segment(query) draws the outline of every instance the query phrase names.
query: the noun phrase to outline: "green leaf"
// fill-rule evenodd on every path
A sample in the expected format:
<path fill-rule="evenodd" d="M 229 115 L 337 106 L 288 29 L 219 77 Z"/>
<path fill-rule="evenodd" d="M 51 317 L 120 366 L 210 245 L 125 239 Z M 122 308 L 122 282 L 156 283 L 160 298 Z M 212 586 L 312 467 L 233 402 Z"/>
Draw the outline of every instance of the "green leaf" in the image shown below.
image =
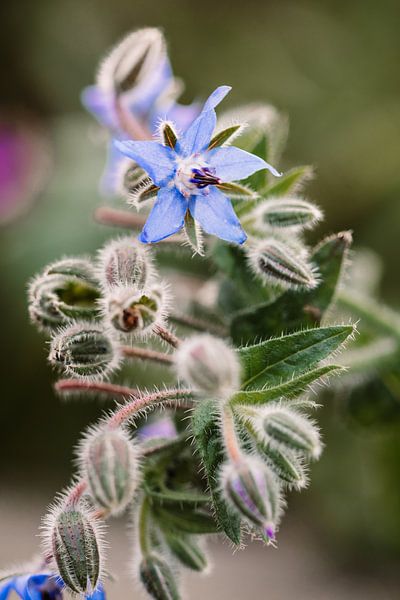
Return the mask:
<path fill-rule="evenodd" d="M 266 388 L 262 390 L 248 391 L 241 391 L 234 394 L 230 401 L 231 405 L 262 405 L 282 397 L 286 399 L 292 399 L 302 394 L 310 384 L 324 376 L 334 373 L 338 373 L 345 368 L 335 365 L 327 365 L 321 367 L 315 368 L 300 376 L 275 386 Z"/>
<path fill-rule="evenodd" d="M 170 504 L 178 505 L 181 507 L 185 505 L 191 506 L 199 504 L 204 504 L 210 502 L 209 496 L 195 492 L 176 490 L 172 490 L 164 487 L 157 489 L 151 486 L 145 484 L 145 488 L 146 494 L 152 498 L 152 501 L 163 505 Z"/>
<path fill-rule="evenodd" d="M 325 314 L 334 300 L 336 291 L 339 286 L 344 266 L 352 239 L 350 232 L 345 231 L 325 238 L 313 251 L 310 260 L 318 269 L 320 276 L 320 282 L 314 289 L 306 291 L 287 291 L 274 301 L 265 303 L 237 313 L 231 321 L 231 335 L 236 343 L 252 341 L 256 336 L 269 336 L 281 333 L 283 325 L 286 332 L 298 330 L 302 327 L 314 327 L 320 324 Z"/>
<path fill-rule="evenodd" d="M 210 489 L 216 519 L 219 527 L 228 537 L 235 544 L 240 544 L 241 535 L 240 528 L 240 519 L 237 515 L 225 501 L 220 488 L 218 477 L 219 471 L 224 459 L 224 452 L 219 430 L 218 429 L 218 420 L 215 413 L 215 403 L 211 400 L 207 400 L 200 403 L 194 412 L 192 419 L 192 428 L 197 448 L 203 463 L 208 485 Z"/>
<path fill-rule="evenodd" d="M 212 516 L 204 512 L 194 510 L 184 509 L 176 510 L 176 507 L 170 510 L 167 508 L 161 508 L 158 506 L 152 508 L 155 518 L 161 523 L 163 528 L 166 528 L 192 534 L 209 534 L 217 532 L 217 526 Z"/>
<path fill-rule="evenodd" d="M 252 271 L 249 268 L 247 260 L 242 250 L 236 246 L 228 245 L 225 243 L 217 243 L 213 250 L 213 258 L 218 267 L 226 276 L 220 287 L 219 305 L 224 314 L 235 312 L 246 306 L 256 303 L 263 303 L 270 302 L 272 298 L 270 290 L 263 285 L 260 281 L 255 281 Z"/>
<path fill-rule="evenodd" d="M 237 350 L 243 368 L 242 377 L 242 390 L 258 390 L 264 386 L 273 387 L 300 375 L 309 370 L 316 364 L 327 357 L 339 347 L 354 331 L 352 325 L 310 329 L 268 340 L 255 345 L 241 348 Z"/>
<path fill-rule="evenodd" d="M 304 165 L 306 166 L 297 166 L 284 173 L 282 177 L 277 180 L 274 180 L 270 186 L 264 190 L 264 196 L 280 196 L 289 194 L 302 189 L 303 185 L 313 177 L 313 168 L 310 166 Z"/>

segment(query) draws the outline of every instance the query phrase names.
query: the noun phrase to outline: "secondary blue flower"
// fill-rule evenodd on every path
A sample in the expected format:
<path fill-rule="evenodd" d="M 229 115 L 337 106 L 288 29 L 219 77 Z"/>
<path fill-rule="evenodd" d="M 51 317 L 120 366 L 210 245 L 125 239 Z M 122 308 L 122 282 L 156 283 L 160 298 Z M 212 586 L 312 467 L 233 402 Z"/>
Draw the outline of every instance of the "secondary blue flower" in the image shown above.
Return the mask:
<path fill-rule="evenodd" d="M 127 130 L 130 115 L 149 132 L 149 136 L 156 131 L 160 119 L 173 119 L 184 129 L 199 112 L 197 103 L 186 106 L 177 104 L 176 99 L 179 93 L 179 87 L 173 73 L 166 51 L 164 38 L 159 30 L 154 28 L 146 28 L 130 34 L 117 45 L 103 62 L 97 78 L 97 84 L 84 89 L 81 98 L 86 109 L 93 114 L 99 123 L 108 129 L 114 139 L 128 139 L 133 136 Z M 114 194 L 117 190 L 121 168 L 126 160 L 114 147 L 110 143 L 107 162 L 101 185 L 103 192 Z"/>
<path fill-rule="evenodd" d="M 200 225 L 204 231 L 227 241 L 242 244 L 246 240 L 246 236 L 233 209 L 230 199 L 218 188 L 222 183 L 244 179 L 260 169 L 268 169 L 276 176 L 281 176 L 275 169 L 261 158 L 236 147 L 226 146 L 208 149 L 216 124 L 215 107 L 220 103 L 230 90 L 230 86 L 220 86 L 210 96 L 206 102 L 200 115 L 195 119 L 178 140 L 174 148 L 169 147 L 155 141 L 115 141 L 116 148 L 139 164 L 148 174 L 156 185 L 160 188 L 153 208 L 139 237 L 142 242 L 147 243 L 157 242 L 177 232 L 182 228 L 187 210 Z"/>
<path fill-rule="evenodd" d="M 10 596 L 13 591 L 23 600 L 63 600 L 63 590 L 64 586 L 62 580 L 57 576 L 44 573 L 39 573 L 35 574 L 29 574 L 12 577 L 0 583 L 0 600 L 7 600 Z M 106 600 L 104 589 L 100 585 L 93 594 L 85 596 L 85 600 Z"/>

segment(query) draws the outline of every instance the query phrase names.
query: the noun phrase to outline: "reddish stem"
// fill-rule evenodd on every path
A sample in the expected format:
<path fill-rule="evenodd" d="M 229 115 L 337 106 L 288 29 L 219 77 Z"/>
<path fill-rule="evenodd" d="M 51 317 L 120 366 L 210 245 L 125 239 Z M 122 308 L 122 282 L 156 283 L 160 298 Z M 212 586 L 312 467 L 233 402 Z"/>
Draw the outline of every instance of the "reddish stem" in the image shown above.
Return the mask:
<path fill-rule="evenodd" d="M 165 353 L 160 352 L 152 350 L 134 347 L 126 346 L 122 346 L 121 349 L 125 357 L 133 358 L 137 358 L 145 360 L 149 360 L 163 364 L 173 364 L 173 357 Z"/>
<path fill-rule="evenodd" d="M 62 379 L 55 383 L 55 390 L 58 392 L 81 392 L 79 391 L 90 392 L 105 393 L 113 396 L 134 397 L 138 396 L 139 391 L 125 386 L 104 382 L 100 382 L 75 379 Z"/>
<path fill-rule="evenodd" d="M 182 341 L 169 330 L 165 328 L 160 325 L 155 325 L 153 329 L 153 332 L 157 335 L 164 341 L 176 349 L 180 344 L 181 342 Z"/>
<path fill-rule="evenodd" d="M 173 390 L 158 391 L 151 394 L 135 398 L 117 410 L 110 418 L 108 422 L 108 426 L 113 429 L 118 427 L 145 408 L 159 404 L 179 404 L 181 399 L 192 399 L 194 395 L 193 391 L 189 389 L 171 389 Z"/>

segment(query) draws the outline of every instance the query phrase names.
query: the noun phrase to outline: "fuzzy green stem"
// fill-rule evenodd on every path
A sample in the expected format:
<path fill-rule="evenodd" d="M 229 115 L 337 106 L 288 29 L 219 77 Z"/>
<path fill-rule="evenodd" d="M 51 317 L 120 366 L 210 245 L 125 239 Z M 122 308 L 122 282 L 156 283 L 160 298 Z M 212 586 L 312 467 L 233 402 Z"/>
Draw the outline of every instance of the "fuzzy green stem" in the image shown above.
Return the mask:
<path fill-rule="evenodd" d="M 145 496 L 140 507 L 139 518 L 139 542 L 141 551 L 143 556 L 146 557 L 150 553 L 149 530 L 149 501 Z"/>
<path fill-rule="evenodd" d="M 353 313 L 377 330 L 396 338 L 400 344 L 400 320 L 398 314 L 394 311 L 380 303 L 374 300 L 365 297 L 360 294 L 350 292 L 343 290 L 338 295 L 337 302 L 340 307 Z"/>
<path fill-rule="evenodd" d="M 120 426 L 125 422 L 129 420 L 143 410 L 150 407 L 161 404 L 166 404 L 178 406 L 181 406 L 181 400 L 192 400 L 194 397 L 194 392 L 189 389 L 178 388 L 167 390 L 154 392 L 153 394 L 139 396 L 119 408 L 108 420 L 108 427 L 114 429 Z"/>

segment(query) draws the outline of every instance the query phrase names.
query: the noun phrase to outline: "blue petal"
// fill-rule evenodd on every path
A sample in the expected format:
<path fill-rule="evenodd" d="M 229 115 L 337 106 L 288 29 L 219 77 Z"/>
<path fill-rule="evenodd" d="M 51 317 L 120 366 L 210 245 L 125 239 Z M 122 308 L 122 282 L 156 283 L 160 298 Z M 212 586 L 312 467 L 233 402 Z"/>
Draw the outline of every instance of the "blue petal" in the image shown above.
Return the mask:
<path fill-rule="evenodd" d="M 100 584 L 96 589 L 93 594 L 89 595 L 86 595 L 85 598 L 87 600 L 106 600 L 106 597 L 104 589 Z"/>
<path fill-rule="evenodd" d="M 124 141 L 114 140 L 115 147 L 123 154 L 136 161 L 148 174 L 156 185 L 161 186 L 174 174 L 176 168 L 176 164 L 174 159 L 176 155 L 172 149 L 154 141 Z"/>
<path fill-rule="evenodd" d="M 94 115 L 94 117 L 98 120 L 100 124 L 115 131 L 119 129 L 117 116 L 114 107 L 114 98 L 112 94 L 107 94 L 101 90 L 96 86 L 89 86 L 84 89 L 81 94 L 81 101 L 85 108 Z"/>
<path fill-rule="evenodd" d="M 179 142 L 179 148 L 185 156 L 189 156 L 206 148 L 210 140 L 216 125 L 216 116 L 214 108 L 218 105 L 229 92 L 232 88 L 228 86 L 220 86 L 211 94 L 205 103 L 201 113 L 185 132 Z"/>
<path fill-rule="evenodd" d="M 12 580 L 7 580 L 1 584 L 0 585 L 0 600 L 7 600 L 8 597 L 11 592 L 14 588 L 14 579 L 10 579 Z"/>
<path fill-rule="evenodd" d="M 234 211 L 230 200 L 221 192 L 216 188 L 209 186 L 209 195 L 201 194 L 191 196 L 189 202 L 189 209 L 194 219 L 198 221 L 202 228 L 208 233 L 227 241 L 242 244 L 247 238 Z"/>
<path fill-rule="evenodd" d="M 175 188 L 170 189 L 166 188 L 162 188 L 158 193 L 154 206 L 138 239 L 144 243 L 150 243 L 157 242 L 179 231 L 182 227 L 184 222 L 184 217 L 188 206 L 187 202 L 180 192 Z"/>
<path fill-rule="evenodd" d="M 222 181 L 227 182 L 243 179 L 262 169 L 268 169 L 274 175 L 278 177 L 283 175 L 261 158 L 236 147 L 223 147 L 210 151 L 206 159 L 210 165 L 216 169 L 216 174 Z"/>

